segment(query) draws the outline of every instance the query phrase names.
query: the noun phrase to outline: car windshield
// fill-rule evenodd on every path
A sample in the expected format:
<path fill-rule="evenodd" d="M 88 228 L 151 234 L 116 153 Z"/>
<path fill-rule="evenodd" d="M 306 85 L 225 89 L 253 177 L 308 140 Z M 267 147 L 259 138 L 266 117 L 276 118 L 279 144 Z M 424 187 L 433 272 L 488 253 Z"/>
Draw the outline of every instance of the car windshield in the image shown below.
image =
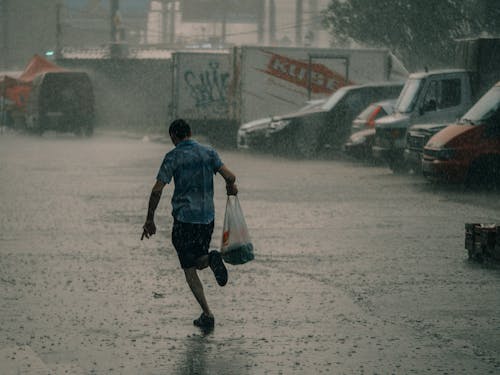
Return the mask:
<path fill-rule="evenodd" d="M 500 86 L 495 86 L 486 93 L 461 119 L 460 123 L 467 124 L 473 124 L 475 125 L 483 123 L 488 120 L 500 111 Z"/>
<path fill-rule="evenodd" d="M 408 79 L 403 89 L 396 105 L 397 112 L 403 113 L 407 113 L 412 111 L 415 105 L 416 99 L 417 101 L 419 91 L 422 86 L 423 80 L 421 79 Z"/>
<path fill-rule="evenodd" d="M 347 87 L 343 87 L 330 96 L 322 106 L 321 108 L 326 111 L 330 111 L 345 95 L 348 91 Z"/>

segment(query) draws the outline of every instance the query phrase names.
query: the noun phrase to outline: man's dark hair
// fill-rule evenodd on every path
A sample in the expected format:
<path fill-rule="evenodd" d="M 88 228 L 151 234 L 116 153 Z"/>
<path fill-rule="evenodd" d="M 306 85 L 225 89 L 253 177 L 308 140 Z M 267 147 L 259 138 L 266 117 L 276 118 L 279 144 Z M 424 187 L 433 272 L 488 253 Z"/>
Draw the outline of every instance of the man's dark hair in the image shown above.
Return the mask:
<path fill-rule="evenodd" d="M 175 119 L 170 125 L 169 130 L 169 134 L 173 135 L 179 139 L 183 139 L 191 135 L 191 129 L 188 123 L 182 119 Z"/>

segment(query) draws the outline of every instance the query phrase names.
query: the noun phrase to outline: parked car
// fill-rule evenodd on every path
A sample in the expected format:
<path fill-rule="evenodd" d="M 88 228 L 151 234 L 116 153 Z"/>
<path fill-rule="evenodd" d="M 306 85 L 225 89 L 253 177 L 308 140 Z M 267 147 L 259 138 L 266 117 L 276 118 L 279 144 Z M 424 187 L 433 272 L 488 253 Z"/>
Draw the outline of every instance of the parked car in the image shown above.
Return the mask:
<path fill-rule="evenodd" d="M 247 123 L 240 126 L 237 133 L 237 139 L 236 141 L 238 149 L 259 149 L 266 148 L 266 139 L 265 135 L 268 128 L 272 120 L 272 117 L 266 117 L 264 118 L 255 120 Z"/>
<path fill-rule="evenodd" d="M 289 154 L 304 157 L 312 157 L 324 149 L 340 150 L 351 133 L 352 122 L 357 115 L 372 102 L 397 98 L 403 86 L 403 82 L 385 82 L 360 85 L 351 85 L 342 87 L 329 97 L 323 105 L 307 110 L 286 115 L 272 121 L 270 126 L 272 130 L 268 134 L 271 143 L 280 150 Z"/>
<path fill-rule="evenodd" d="M 500 82 L 498 82 L 465 114 L 457 124 L 451 124 L 434 135 L 424 147 L 422 163 L 422 168 L 424 176 L 433 181 L 446 181 L 472 185 L 479 183 L 500 185 Z"/>
<path fill-rule="evenodd" d="M 375 128 L 375 120 L 382 117 L 393 113 L 397 99 L 393 99 L 372 103 L 367 107 L 356 117 L 352 123 L 352 133 L 359 131 L 371 128 Z"/>
<path fill-rule="evenodd" d="M 395 99 L 372 103 L 364 109 L 355 119 L 352 124 L 350 139 L 344 144 L 344 151 L 351 156 L 362 159 L 372 159 L 372 150 L 375 134 L 375 120 L 391 114 L 394 112 L 395 105 L 397 100 Z"/>
<path fill-rule="evenodd" d="M 281 116 L 276 116 L 272 117 L 267 117 L 248 122 L 240 126 L 237 135 L 237 148 L 242 149 L 267 150 L 271 150 L 273 145 L 271 144 L 269 135 L 273 132 L 270 124 L 274 121 L 275 123 L 280 120 Z M 307 111 L 315 107 L 319 107 L 325 103 L 326 99 L 316 99 L 305 102 L 307 103 L 296 112 Z"/>
<path fill-rule="evenodd" d="M 413 170 L 417 174 L 421 174 L 422 156 L 424 147 L 432 136 L 449 125 L 446 123 L 432 123 L 430 124 L 420 124 L 412 125 L 407 131 L 406 140 L 406 144 L 404 152 L 404 160 L 409 170 Z"/>

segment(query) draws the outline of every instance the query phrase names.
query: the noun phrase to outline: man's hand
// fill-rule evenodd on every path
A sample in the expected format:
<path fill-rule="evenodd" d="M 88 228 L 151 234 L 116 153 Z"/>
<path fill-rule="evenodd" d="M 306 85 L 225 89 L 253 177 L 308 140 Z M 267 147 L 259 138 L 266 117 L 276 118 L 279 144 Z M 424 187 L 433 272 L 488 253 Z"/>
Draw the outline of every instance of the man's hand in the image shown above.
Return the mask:
<path fill-rule="evenodd" d="M 220 169 L 217 171 L 219 172 L 226 182 L 226 187 L 227 195 L 237 195 L 238 191 L 237 187 L 235 183 L 236 179 L 235 175 L 224 165 L 222 165 Z"/>
<path fill-rule="evenodd" d="M 147 220 L 143 227 L 143 232 L 141 238 L 142 241 L 145 236 L 148 239 L 153 235 L 156 233 L 156 227 L 154 221 L 150 220 Z"/>
<path fill-rule="evenodd" d="M 155 184 L 152 189 L 148 205 L 148 211 L 145 224 L 143 226 L 143 232 L 141 238 L 142 241 L 144 237 L 149 238 L 156 233 L 156 227 L 154 221 L 154 214 L 157 207 L 159 203 L 161 197 L 162 191 L 165 185 L 162 181 L 157 180 Z"/>
<path fill-rule="evenodd" d="M 236 184 L 232 183 L 233 184 L 226 184 L 226 187 L 227 195 L 237 195 L 238 191 Z"/>

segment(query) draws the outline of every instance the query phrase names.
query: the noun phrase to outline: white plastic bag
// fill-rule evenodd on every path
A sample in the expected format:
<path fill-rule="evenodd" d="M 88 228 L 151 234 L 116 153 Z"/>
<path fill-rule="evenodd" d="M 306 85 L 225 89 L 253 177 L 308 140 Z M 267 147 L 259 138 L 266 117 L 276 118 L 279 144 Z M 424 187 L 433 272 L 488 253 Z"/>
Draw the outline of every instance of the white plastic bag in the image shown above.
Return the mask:
<path fill-rule="evenodd" d="M 221 248 L 220 250 L 224 261 L 230 264 L 243 264 L 254 259 L 253 248 L 244 216 L 237 196 L 228 196 L 224 220 Z"/>

